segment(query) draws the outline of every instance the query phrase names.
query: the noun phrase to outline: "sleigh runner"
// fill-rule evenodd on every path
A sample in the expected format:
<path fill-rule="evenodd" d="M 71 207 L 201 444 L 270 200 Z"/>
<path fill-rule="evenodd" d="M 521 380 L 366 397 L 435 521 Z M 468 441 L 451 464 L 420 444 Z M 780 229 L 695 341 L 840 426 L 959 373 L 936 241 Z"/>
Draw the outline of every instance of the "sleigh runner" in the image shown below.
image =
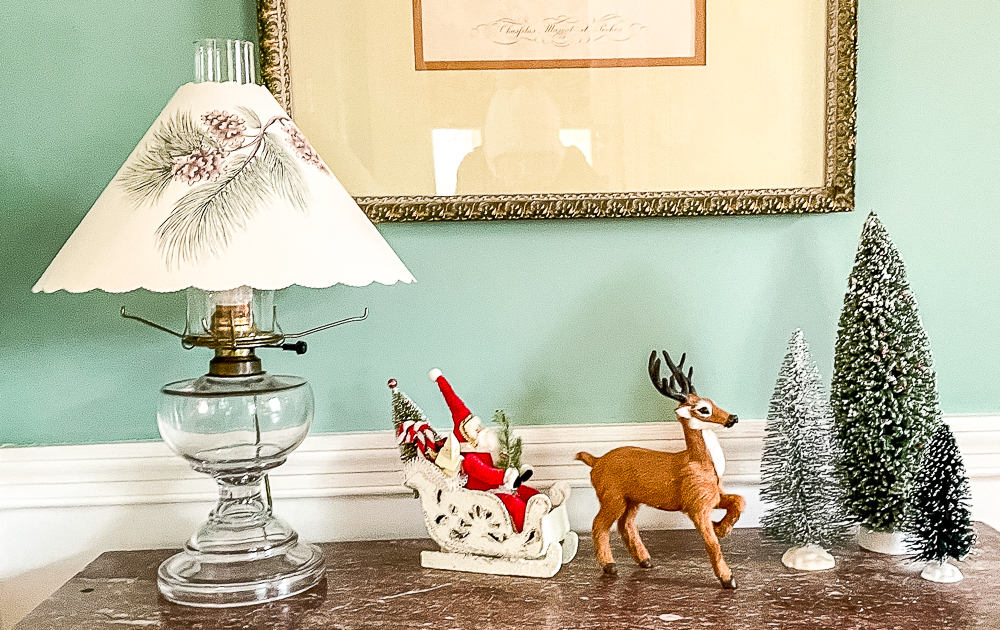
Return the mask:
<path fill-rule="evenodd" d="M 497 491 L 464 488 L 465 478 L 460 473 L 449 477 L 435 461 L 444 442 L 426 422 L 421 411 L 389 381 L 393 392 L 394 421 L 400 443 L 403 485 L 413 490 L 420 502 L 429 536 L 441 550 L 421 552 L 421 566 L 428 568 L 531 577 L 551 577 L 576 555 L 578 535 L 570 529 L 565 502 L 571 492 L 568 484 L 562 482 L 530 497 L 524 507 L 523 523 L 519 532 Z"/>

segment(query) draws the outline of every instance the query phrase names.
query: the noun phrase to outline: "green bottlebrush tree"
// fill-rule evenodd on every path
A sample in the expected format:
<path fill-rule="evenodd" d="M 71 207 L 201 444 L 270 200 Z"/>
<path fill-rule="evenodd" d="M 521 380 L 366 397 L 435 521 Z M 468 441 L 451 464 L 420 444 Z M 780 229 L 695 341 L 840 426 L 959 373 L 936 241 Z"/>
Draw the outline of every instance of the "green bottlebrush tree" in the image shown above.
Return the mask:
<path fill-rule="evenodd" d="M 842 494 L 834 468 L 836 458 L 832 434 L 832 413 L 823 393 L 819 371 L 812 359 L 802 331 L 797 329 L 793 334 L 780 370 L 767 417 L 761 468 L 761 499 L 770 504 L 760 520 L 765 536 L 796 546 L 816 545 L 827 549 L 847 538 L 850 523 L 842 509 Z"/>
<path fill-rule="evenodd" d="M 907 530 L 912 498 L 913 479 L 933 431 L 942 422 L 929 342 L 907 281 L 901 257 L 874 212 L 866 219 L 839 322 L 831 390 L 836 442 L 841 454 L 837 467 L 843 483 L 845 506 L 849 515 L 871 531 Z"/>
<path fill-rule="evenodd" d="M 409 397 L 397 388 L 395 378 L 388 382 L 392 392 L 392 419 L 395 430 L 400 451 L 400 456 L 403 461 L 408 461 L 421 454 L 432 460 L 436 454 L 438 438 L 436 432 L 429 426 L 423 413 L 413 402 Z"/>
<path fill-rule="evenodd" d="M 971 498 L 969 482 L 961 455 L 948 424 L 941 423 L 934 434 L 915 480 L 914 505 L 914 521 L 909 547 L 916 553 L 915 559 L 921 561 L 945 562 L 949 558 L 960 560 L 970 552 L 975 541 L 975 535 L 969 507 Z"/>
<path fill-rule="evenodd" d="M 520 437 L 514 437 L 510 421 L 503 410 L 496 410 L 493 420 L 497 428 L 497 436 L 499 444 L 499 454 L 496 466 L 501 469 L 512 468 L 520 469 L 522 464 L 522 453 L 523 443 Z"/>

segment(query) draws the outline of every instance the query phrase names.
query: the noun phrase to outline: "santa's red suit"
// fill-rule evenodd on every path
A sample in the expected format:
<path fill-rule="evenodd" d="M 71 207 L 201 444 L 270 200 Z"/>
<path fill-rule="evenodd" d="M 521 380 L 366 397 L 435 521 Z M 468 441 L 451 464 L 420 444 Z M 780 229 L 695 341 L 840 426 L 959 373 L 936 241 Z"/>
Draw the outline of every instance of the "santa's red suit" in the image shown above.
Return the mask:
<path fill-rule="evenodd" d="M 516 532 L 520 532 L 523 527 L 526 503 L 530 497 L 539 493 L 536 489 L 523 485 L 515 489 L 510 487 L 517 474 L 515 469 L 502 469 L 495 467 L 491 452 L 480 444 L 479 435 L 484 429 L 479 418 L 473 415 L 459 398 L 438 369 L 430 371 L 430 378 L 437 383 L 452 413 L 454 426 L 453 437 L 460 443 L 462 457 L 461 466 L 462 471 L 467 477 L 465 487 L 472 490 L 489 491 L 497 495 L 507 509 L 511 517 Z"/>

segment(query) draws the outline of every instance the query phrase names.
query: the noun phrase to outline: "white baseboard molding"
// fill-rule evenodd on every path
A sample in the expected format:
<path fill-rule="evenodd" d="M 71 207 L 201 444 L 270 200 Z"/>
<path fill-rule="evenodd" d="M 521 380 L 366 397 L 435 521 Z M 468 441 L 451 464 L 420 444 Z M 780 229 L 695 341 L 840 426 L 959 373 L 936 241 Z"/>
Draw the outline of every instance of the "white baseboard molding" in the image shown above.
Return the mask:
<path fill-rule="evenodd" d="M 215 484 L 209 477 L 195 472 L 162 442 L 145 442 L 70 446 L 49 446 L 0 449 L 0 510 L 11 509 L 200 502 L 215 498 Z M 341 496 L 400 496 L 410 493 L 400 482 L 400 462 L 392 431 L 310 436 L 270 478 L 274 498 L 315 498 Z M 589 486 L 588 468 L 573 458 L 579 450 L 599 455 L 617 446 L 627 444 L 670 451 L 683 449 L 683 440 L 677 422 L 659 423 L 527 426 L 516 428 L 524 443 L 524 461 L 534 468 L 533 484 L 542 486 L 564 479 L 576 487 Z M 962 452 L 970 479 L 1000 477 L 1000 416 L 954 416 L 948 418 Z M 727 459 L 726 484 L 759 485 L 764 421 L 745 420 L 730 428 L 717 431 Z"/>

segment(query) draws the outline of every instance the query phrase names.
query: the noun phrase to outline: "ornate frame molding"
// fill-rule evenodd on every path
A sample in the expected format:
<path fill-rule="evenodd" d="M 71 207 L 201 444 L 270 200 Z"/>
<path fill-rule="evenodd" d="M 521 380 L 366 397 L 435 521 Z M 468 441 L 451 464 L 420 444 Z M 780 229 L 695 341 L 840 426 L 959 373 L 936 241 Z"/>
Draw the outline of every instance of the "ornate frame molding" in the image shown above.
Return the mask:
<path fill-rule="evenodd" d="M 357 202 L 374 222 L 523 219 L 590 219 L 636 217 L 800 214 L 852 211 L 854 207 L 855 180 L 857 17 L 857 0 L 828 0 L 827 31 L 827 85 L 825 166 L 824 185 L 816 188 L 768 189 L 721 191 L 680 191 L 656 193 L 540 194 L 509 195 L 356 197 Z M 257 0 L 262 80 L 288 112 L 292 111 L 285 0 Z"/>

